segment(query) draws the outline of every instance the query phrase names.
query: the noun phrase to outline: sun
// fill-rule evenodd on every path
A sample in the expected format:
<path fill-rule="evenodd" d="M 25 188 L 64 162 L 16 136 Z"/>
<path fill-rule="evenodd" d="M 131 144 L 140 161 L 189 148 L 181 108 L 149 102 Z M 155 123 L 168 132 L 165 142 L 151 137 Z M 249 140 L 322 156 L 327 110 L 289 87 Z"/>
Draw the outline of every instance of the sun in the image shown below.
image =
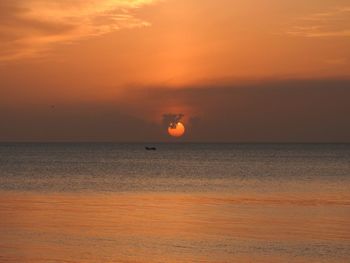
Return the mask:
<path fill-rule="evenodd" d="M 168 128 L 168 132 L 170 136 L 179 138 L 180 137 L 184 135 L 185 131 L 185 126 L 180 122 L 179 122 L 175 124 L 170 124 Z"/>

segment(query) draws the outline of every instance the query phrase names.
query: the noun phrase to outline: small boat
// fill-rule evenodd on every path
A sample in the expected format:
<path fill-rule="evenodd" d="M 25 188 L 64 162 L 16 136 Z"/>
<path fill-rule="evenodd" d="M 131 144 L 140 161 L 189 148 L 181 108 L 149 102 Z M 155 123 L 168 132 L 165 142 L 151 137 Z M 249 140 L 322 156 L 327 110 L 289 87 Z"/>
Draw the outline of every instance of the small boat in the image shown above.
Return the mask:
<path fill-rule="evenodd" d="M 155 151 L 158 149 L 155 147 L 146 147 L 144 148 L 148 151 Z"/>

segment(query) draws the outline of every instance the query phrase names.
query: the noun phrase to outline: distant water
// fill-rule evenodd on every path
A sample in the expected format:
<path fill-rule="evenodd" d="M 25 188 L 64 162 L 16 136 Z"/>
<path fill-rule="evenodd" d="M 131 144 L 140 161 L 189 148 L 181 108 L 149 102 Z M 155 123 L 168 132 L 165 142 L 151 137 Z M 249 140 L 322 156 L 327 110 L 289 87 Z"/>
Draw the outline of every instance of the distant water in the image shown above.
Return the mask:
<path fill-rule="evenodd" d="M 350 262 L 350 145 L 344 144 L 87 144 L 0 144 L 0 262 Z M 156 146 L 158 151 L 146 151 L 144 146 Z"/>

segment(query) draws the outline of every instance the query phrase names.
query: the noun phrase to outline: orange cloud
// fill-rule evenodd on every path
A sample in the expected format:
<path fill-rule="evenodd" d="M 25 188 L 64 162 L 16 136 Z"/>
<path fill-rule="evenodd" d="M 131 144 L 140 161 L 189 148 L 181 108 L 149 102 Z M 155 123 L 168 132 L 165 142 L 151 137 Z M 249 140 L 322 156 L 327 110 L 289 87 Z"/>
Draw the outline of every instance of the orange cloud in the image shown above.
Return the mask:
<path fill-rule="evenodd" d="M 316 13 L 303 17 L 299 18 L 299 24 L 292 27 L 287 33 L 290 35 L 296 36 L 313 38 L 322 37 L 350 37 L 350 7 L 343 7 L 339 8 L 333 9 L 327 12 Z"/>
<path fill-rule="evenodd" d="M 40 55 L 50 50 L 54 44 L 65 43 L 70 43 L 87 38 L 101 35 L 127 28 L 145 27 L 151 24 L 136 16 L 134 11 L 142 6 L 154 3 L 158 0 L 87 0 L 60 1 L 56 0 L 52 1 L 34 0 L 17 0 L 0 4 L 0 61 L 31 57 Z"/>

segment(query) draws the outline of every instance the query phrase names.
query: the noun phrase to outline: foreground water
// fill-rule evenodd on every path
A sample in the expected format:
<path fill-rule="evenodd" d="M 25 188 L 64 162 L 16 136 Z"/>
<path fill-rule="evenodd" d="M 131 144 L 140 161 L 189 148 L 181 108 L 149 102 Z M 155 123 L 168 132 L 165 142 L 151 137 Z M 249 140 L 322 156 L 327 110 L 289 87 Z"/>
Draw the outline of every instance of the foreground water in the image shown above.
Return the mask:
<path fill-rule="evenodd" d="M 291 145 L 183 144 L 158 144 L 155 152 L 145 152 L 143 144 L 1 144 L 0 149 L 0 262 L 327 262 L 350 262 L 350 145 Z"/>

